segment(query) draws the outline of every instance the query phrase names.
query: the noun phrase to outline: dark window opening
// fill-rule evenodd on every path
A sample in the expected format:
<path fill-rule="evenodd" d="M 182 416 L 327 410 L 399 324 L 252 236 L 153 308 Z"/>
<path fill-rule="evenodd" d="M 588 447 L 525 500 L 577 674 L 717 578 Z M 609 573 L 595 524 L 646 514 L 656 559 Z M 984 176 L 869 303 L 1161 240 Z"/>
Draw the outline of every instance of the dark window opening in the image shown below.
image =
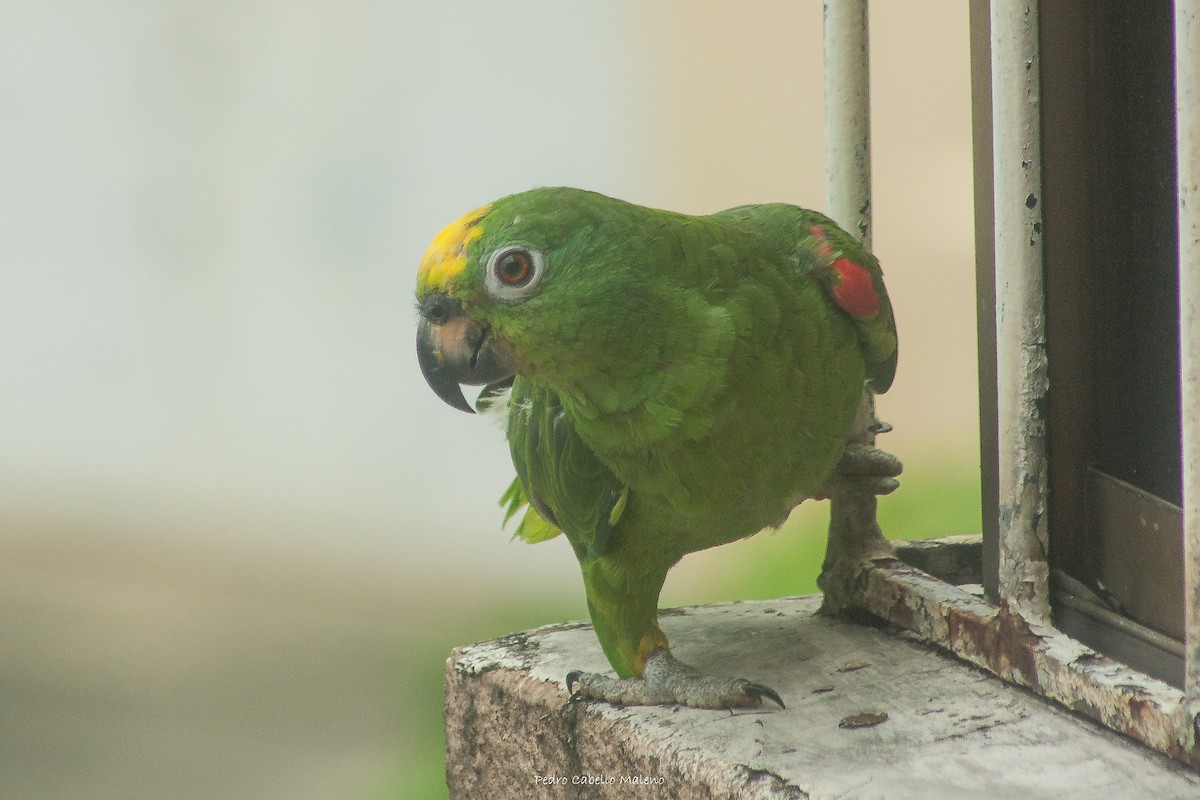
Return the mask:
<path fill-rule="evenodd" d="M 1046 400 L 1050 549 L 1055 620 L 1059 628 L 1092 646 L 1181 686 L 1183 675 L 1182 646 L 1173 646 L 1184 634 L 1178 273 L 1174 120 L 1173 5 L 1167 0 L 1140 2 L 1044 0 L 1040 8 L 1046 328 L 1049 389 Z"/>

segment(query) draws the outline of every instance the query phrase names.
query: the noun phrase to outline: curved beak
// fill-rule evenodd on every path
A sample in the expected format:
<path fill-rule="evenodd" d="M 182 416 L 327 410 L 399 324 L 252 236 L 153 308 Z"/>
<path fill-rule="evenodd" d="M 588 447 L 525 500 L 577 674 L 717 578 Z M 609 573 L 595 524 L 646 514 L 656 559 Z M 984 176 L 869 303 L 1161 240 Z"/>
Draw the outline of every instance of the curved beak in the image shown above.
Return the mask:
<path fill-rule="evenodd" d="M 514 355 L 510 346 L 478 322 L 463 315 L 457 305 L 442 298 L 438 301 L 420 304 L 422 317 L 418 326 L 416 344 L 419 365 L 428 384 L 443 401 L 457 409 L 470 413 L 474 411 L 462 392 L 461 385 L 482 385 L 505 381 L 514 374 Z"/>

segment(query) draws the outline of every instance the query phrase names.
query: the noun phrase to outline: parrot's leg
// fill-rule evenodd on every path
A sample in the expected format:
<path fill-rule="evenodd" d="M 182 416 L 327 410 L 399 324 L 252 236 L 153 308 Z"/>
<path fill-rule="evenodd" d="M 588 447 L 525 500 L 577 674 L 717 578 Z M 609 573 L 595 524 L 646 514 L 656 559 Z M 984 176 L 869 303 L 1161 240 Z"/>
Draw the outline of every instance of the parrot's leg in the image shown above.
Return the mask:
<path fill-rule="evenodd" d="M 893 547 L 883 534 L 876 520 L 877 496 L 892 493 L 899 485 L 895 479 L 903 469 L 899 460 L 874 446 L 875 435 L 891 429 L 875 417 L 873 397 L 865 391 L 853 433 L 836 468 L 818 492 L 817 497 L 830 499 L 831 514 L 827 551 L 818 584 L 824 594 L 823 613 L 838 613 L 848 606 L 855 582 L 862 570 L 874 561 L 892 557 Z"/>
<path fill-rule="evenodd" d="M 595 631 L 605 653 L 617 672 L 617 678 L 594 673 L 572 672 L 565 679 L 573 700 L 600 700 L 621 705 L 680 705 L 701 708 L 732 708 L 758 706 L 764 697 L 784 707 L 779 694 L 768 687 L 745 680 L 707 676 L 675 658 L 670 652 L 667 640 L 657 622 L 657 603 L 667 567 L 648 569 L 646 559 L 622 560 L 619 553 L 587 559 L 582 564 L 589 608 Z"/>

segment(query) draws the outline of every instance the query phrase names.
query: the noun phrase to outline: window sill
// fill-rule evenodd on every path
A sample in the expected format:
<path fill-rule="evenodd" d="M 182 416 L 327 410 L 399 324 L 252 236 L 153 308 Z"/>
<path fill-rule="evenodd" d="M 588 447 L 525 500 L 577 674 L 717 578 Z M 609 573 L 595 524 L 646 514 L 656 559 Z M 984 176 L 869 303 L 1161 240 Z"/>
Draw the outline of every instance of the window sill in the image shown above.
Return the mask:
<path fill-rule="evenodd" d="M 608 669 L 589 626 L 581 624 L 551 626 L 456 650 L 447 664 L 447 776 L 452 796 L 756 798 L 909 797 L 1033 797 L 1069 793 L 1121 796 L 1184 797 L 1200 794 L 1200 775 L 929 647 L 908 631 L 859 625 L 817 615 L 820 596 L 688 608 L 664 613 L 661 623 L 680 658 L 713 673 L 740 675 L 772 685 L 786 698 L 788 709 L 733 713 L 664 707 L 630 708 L 568 703 L 563 678 L 572 669 Z M 866 712 L 886 712 L 888 719 L 869 727 L 845 728 L 844 720 Z M 976 614 L 995 608 L 964 590 L 933 582 L 971 599 Z M 925 575 L 893 560 L 892 569 Z"/>
<path fill-rule="evenodd" d="M 919 637 L 1010 682 L 1023 686 L 1192 766 L 1200 766 L 1191 714 L 1187 714 L 1184 693 L 1175 687 L 1103 655 L 1050 626 L 1031 625 L 1003 605 L 997 606 L 962 587 L 948 584 L 904 562 L 915 563 L 901 543 L 895 557 L 858 564 L 850 582 L 853 591 L 847 602 L 915 633 Z"/>

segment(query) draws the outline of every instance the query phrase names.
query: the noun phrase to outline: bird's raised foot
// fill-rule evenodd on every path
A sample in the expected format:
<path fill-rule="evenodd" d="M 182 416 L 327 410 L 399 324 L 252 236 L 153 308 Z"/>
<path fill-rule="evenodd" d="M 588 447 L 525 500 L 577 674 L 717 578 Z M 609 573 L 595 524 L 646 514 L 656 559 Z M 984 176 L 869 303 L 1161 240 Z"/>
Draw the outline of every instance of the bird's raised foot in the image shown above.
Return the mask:
<path fill-rule="evenodd" d="M 894 455 L 870 445 L 852 443 L 847 445 L 835 470 L 814 495 L 814 499 L 826 499 L 830 497 L 835 485 L 851 486 L 874 495 L 887 495 L 899 488 L 899 482 L 894 478 L 901 474 L 903 468 L 901 462 Z"/>
<path fill-rule="evenodd" d="M 646 658 L 643 679 L 618 679 L 598 674 L 573 671 L 567 675 L 566 682 L 572 701 L 599 700 L 618 705 L 678 705 L 698 708 L 721 709 L 759 707 L 765 697 L 785 709 L 784 701 L 776 691 L 764 685 L 745 680 L 706 676 L 675 658 L 666 650 L 658 650 Z"/>

